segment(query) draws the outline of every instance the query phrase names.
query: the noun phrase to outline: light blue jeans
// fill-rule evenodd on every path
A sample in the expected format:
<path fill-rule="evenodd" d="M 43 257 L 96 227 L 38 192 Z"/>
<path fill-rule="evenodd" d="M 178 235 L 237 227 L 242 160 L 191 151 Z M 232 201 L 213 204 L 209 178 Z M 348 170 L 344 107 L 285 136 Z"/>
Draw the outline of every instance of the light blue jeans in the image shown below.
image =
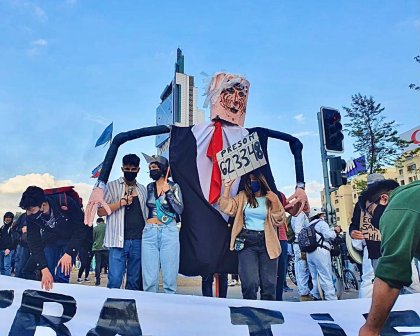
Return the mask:
<path fill-rule="evenodd" d="M 177 278 L 179 266 L 179 251 L 180 247 L 179 240 L 179 230 L 174 221 L 168 224 L 146 224 L 143 231 L 142 242 L 142 264 L 143 286 L 144 291 L 153 292 L 158 292 L 160 268 L 162 269 L 163 287 L 165 293 L 175 293 L 177 286 Z"/>
<path fill-rule="evenodd" d="M 302 259 L 301 256 L 301 251 L 299 245 L 296 243 L 294 243 L 293 246 L 294 253 L 295 271 L 296 278 L 298 290 L 299 295 L 307 295 L 310 293 L 309 286 L 309 275 L 310 275 L 307 263 L 307 261 Z"/>

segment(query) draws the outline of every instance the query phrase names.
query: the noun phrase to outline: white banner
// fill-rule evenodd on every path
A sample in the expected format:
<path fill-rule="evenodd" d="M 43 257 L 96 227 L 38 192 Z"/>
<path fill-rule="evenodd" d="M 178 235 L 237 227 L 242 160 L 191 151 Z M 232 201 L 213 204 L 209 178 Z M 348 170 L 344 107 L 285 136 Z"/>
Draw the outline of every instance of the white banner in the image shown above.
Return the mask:
<path fill-rule="evenodd" d="M 357 335 L 360 327 L 364 322 L 364 315 L 369 311 L 370 299 L 364 299 L 327 302 L 280 302 L 209 298 L 196 296 L 160 294 L 75 285 L 55 284 L 53 292 L 40 291 L 40 283 L 10 277 L 0 276 L 0 335 L 26 336 L 73 335 L 80 336 L 125 335 L 183 335 L 226 335 L 233 336 L 256 335 L 341 335 Z M 388 322 L 386 332 L 381 335 L 398 335 L 402 332 L 420 333 L 420 294 L 400 295 Z"/>

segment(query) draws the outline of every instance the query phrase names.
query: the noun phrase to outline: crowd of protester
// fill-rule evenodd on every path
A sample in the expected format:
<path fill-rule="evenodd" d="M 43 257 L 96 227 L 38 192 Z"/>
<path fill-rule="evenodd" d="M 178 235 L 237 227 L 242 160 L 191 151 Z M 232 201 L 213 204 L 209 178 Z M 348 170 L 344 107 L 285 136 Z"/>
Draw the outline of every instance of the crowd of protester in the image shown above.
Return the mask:
<path fill-rule="evenodd" d="M 41 187 L 29 186 L 21 197 L 20 207 L 26 211 L 17 217 L 11 212 L 5 212 L 0 230 L 0 274 L 41 281 L 46 290 L 51 289 L 54 282 L 68 283 L 73 265 L 78 264 L 77 283 L 90 282 L 89 272 L 95 272 L 95 285 L 101 285 L 101 269 L 107 274 L 107 287 L 158 292 L 161 273 L 163 292 L 176 293 L 179 262 L 179 223 L 183 208 L 182 193 L 178 185 L 170 180 L 169 160 L 161 156 L 145 156 L 149 166 L 149 175 L 153 181 L 145 187 L 135 180 L 140 169 L 140 158 L 134 154 L 127 154 L 122 161 L 122 177 L 107 184 L 103 198 L 111 210 L 109 215 L 103 206 L 98 209 L 98 217 L 94 228 L 83 224 L 83 208 L 70 197 L 62 206 L 59 195 L 46 195 Z M 238 254 L 238 274 L 234 274 L 229 282 L 227 273 L 218 274 L 218 296 L 226 298 L 228 287 L 240 284 L 244 299 L 257 299 L 259 293 L 261 300 L 282 300 L 283 292 L 287 290 L 286 277 L 289 255 L 293 255 L 298 295 L 302 301 L 337 299 L 332 274 L 331 253 L 341 231 L 339 226 L 331 228 L 325 220 L 325 212 L 317 207 L 293 216 L 286 216 L 282 195 L 271 192 L 264 176 L 257 170 L 245 176 L 244 190 L 232 197 L 230 190 L 233 181 L 226 181 L 219 202 L 220 211 L 233 218 L 230 249 Z M 419 230 L 415 211 L 411 208 L 397 214 L 403 218 L 398 222 L 408 221 L 406 231 L 411 230 L 410 238 L 400 231 L 401 243 L 389 237 L 392 223 L 383 224 L 382 218 L 389 203 L 391 192 L 399 186 L 394 180 L 385 180 L 379 173 L 368 176 L 368 187 L 356 204 L 349 232 L 355 247 L 360 240 L 361 252 L 364 256 L 360 297 L 371 297 L 373 292 L 364 290 L 364 286 L 372 286 L 373 274 L 368 267 L 373 269 L 382 286 L 395 296 L 393 289 L 412 288 L 415 293 L 416 269 L 413 260 L 417 255 Z M 300 232 L 311 227 L 315 228 L 317 243 L 316 248 L 306 253 L 302 251 Z M 202 274 L 202 292 L 204 296 L 213 296 L 214 274 Z M 406 263 L 397 267 L 393 261 L 392 253 L 402 253 L 406 253 L 399 258 Z M 364 328 L 377 327 L 369 319 Z M 419 185 L 412 185 L 410 191 L 418 193 Z M 408 218 L 410 211 L 414 211 L 414 219 Z"/>

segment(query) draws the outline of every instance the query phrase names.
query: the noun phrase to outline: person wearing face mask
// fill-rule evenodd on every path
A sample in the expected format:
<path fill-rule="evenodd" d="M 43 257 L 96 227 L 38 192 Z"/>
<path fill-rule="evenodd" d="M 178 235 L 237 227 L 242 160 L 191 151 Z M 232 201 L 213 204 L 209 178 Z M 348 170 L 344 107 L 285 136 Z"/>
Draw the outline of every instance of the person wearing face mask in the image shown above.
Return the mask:
<path fill-rule="evenodd" d="M 379 228 L 381 235 L 381 256 L 377 262 L 371 307 L 365 323 L 359 331 L 359 336 L 375 336 L 387 334 L 383 327 L 403 287 L 411 285 L 413 273 L 412 263 L 414 258 L 420 259 L 420 180 L 400 187 L 396 181 L 389 179 L 376 182 L 361 195 L 360 202 L 362 209 L 374 218 L 379 210 L 381 214 Z"/>
<path fill-rule="evenodd" d="M 14 245 L 12 237 L 12 227 L 14 216 L 14 214 L 10 212 L 6 212 L 3 219 L 3 225 L 0 229 L 0 271 L 1 275 L 5 275 L 10 276 L 12 268 L 12 258 L 15 251 Z"/>
<path fill-rule="evenodd" d="M 230 249 L 238 251 L 238 268 L 243 298 L 247 299 L 256 300 L 259 288 L 261 288 L 260 295 L 262 300 L 276 300 L 276 293 L 278 258 L 282 254 L 276 227 L 281 226 L 285 227 L 286 223 L 285 211 L 277 195 L 271 191 L 263 174 L 258 171 L 254 171 L 244 176 L 244 190 L 232 199 L 230 195 L 230 190 L 234 181 L 226 181 L 224 190 L 219 202 L 220 210 L 234 219 L 231 236 Z"/>
<path fill-rule="evenodd" d="M 35 186 L 29 186 L 22 195 L 19 206 L 26 211 L 27 233 L 27 242 L 31 255 L 28 263 L 33 263 L 36 268 L 41 271 L 41 287 L 49 291 L 52 287 L 54 282 L 63 283 L 69 282 L 72 265 L 72 259 L 76 257 L 78 251 L 85 237 L 86 228 L 83 222 L 83 212 L 79 204 L 71 197 L 67 197 L 67 205 L 65 211 L 60 205 L 60 195 L 56 194 L 46 196 L 42 188 Z"/>
<path fill-rule="evenodd" d="M 141 255 L 142 233 L 148 213 L 145 202 L 146 198 L 146 188 L 137 182 L 136 178 L 140 169 L 140 158 L 134 154 L 128 154 L 123 157 L 122 166 L 123 177 L 108 183 L 104 193 L 104 200 L 111 209 L 111 214 L 107 215 L 106 210 L 102 207 L 98 209 L 97 213 L 99 217 L 106 216 L 106 228 L 104 242 L 104 247 L 108 248 L 109 254 L 108 288 L 120 288 L 122 284 L 124 274 L 126 274 L 126 289 L 135 290 L 140 290 L 139 279 L 141 272 Z"/>
<path fill-rule="evenodd" d="M 148 217 L 143 231 L 142 252 L 142 265 L 143 285 L 144 291 L 154 292 L 158 292 L 159 288 L 159 277 L 160 269 L 162 270 L 163 284 L 163 289 L 165 293 L 175 293 L 177 286 L 177 278 L 179 266 L 179 251 L 180 247 L 179 238 L 179 231 L 177 222 L 183 210 L 183 204 L 181 191 L 178 184 L 169 180 L 170 173 L 169 162 L 165 157 L 157 155 L 149 156 L 143 153 L 144 156 L 149 165 L 150 177 L 153 181 L 147 185 L 147 197 Z"/>

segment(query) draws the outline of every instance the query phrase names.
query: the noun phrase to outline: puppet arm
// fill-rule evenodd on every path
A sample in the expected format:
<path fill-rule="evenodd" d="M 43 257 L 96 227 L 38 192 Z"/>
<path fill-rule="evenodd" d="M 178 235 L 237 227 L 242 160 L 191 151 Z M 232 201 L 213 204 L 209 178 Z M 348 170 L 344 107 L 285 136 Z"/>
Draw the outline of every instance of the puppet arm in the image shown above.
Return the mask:
<path fill-rule="evenodd" d="M 97 182 L 92 192 L 86 207 L 84 221 L 86 225 L 92 226 L 95 215 L 99 206 L 102 206 L 106 211 L 108 215 L 112 212 L 111 211 L 108 205 L 104 200 L 104 192 L 106 184 L 108 181 L 111 170 L 120 146 L 126 142 L 144 137 L 162 134 L 171 132 L 169 126 L 162 125 L 160 126 L 147 127 L 130 131 L 120 133 L 116 136 L 114 138 L 108 150 L 103 163 L 103 167 Z"/>

